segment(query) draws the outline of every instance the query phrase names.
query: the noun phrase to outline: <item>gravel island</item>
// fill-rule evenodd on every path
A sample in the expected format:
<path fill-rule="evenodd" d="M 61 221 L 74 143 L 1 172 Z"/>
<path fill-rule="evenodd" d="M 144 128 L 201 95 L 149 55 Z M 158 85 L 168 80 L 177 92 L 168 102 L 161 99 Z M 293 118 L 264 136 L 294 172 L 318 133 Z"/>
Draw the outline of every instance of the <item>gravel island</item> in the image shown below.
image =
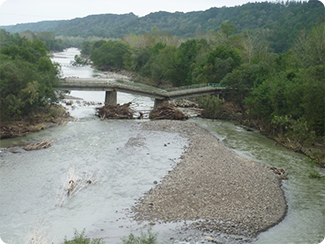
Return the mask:
<path fill-rule="evenodd" d="M 132 209 L 133 218 L 138 221 L 162 222 L 193 221 L 190 227 L 206 232 L 219 232 L 228 234 L 241 235 L 248 237 L 254 237 L 260 232 L 264 231 L 280 222 L 286 214 L 287 206 L 281 186 L 281 178 L 275 174 L 265 165 L 240 157 L 230 149 L 226 147 L 207 131 L 194 123 L 185 121 L 173 121 L 161 120 L 157 121 L 141 122 L 142 129 L 178 133 L 189 140 L 189 145 L 183 154 L 179 163 L 163 178 L 161 182 L 140 198 Z"/>

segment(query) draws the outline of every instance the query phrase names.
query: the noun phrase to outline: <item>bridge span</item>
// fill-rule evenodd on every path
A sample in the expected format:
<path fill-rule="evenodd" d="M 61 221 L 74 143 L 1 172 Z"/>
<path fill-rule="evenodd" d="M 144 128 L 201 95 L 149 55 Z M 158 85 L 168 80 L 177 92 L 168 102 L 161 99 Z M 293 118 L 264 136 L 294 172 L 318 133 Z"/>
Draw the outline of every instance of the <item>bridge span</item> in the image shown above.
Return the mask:
<path fill-rule="evenodd" d="M 66 78 L 60 82 L 62 89 L 71 90 L 99 91 L 106 91 L 105 99 L 105 103 L 112 104 L 117 104 L 117 92 L 122 92 L 145 96 L 151 97 L 155 99 L 154 107 L 157 107 L 164 103 L 174 99 L 199 96 L 210 94 L 221 93 L 224 88 L 219 85 L 211 84 L 202 84 L 190 86 L 173 88 L 170 90 L 165 90 L 142 84 L 124 80 L 122 81 L 113 79 L 93 78 L 76 78 L 70 77 Z"/>

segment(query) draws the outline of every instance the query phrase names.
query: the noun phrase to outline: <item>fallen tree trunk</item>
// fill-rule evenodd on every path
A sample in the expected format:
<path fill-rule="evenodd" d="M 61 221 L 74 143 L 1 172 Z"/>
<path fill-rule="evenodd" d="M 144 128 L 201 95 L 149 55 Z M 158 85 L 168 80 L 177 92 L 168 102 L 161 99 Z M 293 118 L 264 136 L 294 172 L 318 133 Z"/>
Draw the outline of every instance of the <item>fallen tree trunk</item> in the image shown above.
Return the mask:
<path fill-rule="evenodd" d="M 150 112 L 149 117 L 151 119 L 155 119 L 159 120 L 160 119 L 179 120 L 183 120 L 188 119 L 188 116 L 187 116 L 182 112 L 174 107 L 173 105 L 169 104 L 164 104 L 155 109 Z"/>
<path fill-rule="evenodd" d="M 103 120 L 104 119 L 133 119 L 134 117 L 134 112 L 130 108 L 131 102 L 121 105 L 117 104 L 118 105 L 107 104 L 102 107 L 98 107 L 97 106 L 95 115 L 99 117 Z"/>
<path fill-rule="evenodd" d="M 28 145 L 23 148 L 23 149 L 27 151 L 36 150 L 43 149 L 47 148 L 51 146 L 52 141 L 42 141 L 44 142 L 40 142 L 32 145 Z"/>

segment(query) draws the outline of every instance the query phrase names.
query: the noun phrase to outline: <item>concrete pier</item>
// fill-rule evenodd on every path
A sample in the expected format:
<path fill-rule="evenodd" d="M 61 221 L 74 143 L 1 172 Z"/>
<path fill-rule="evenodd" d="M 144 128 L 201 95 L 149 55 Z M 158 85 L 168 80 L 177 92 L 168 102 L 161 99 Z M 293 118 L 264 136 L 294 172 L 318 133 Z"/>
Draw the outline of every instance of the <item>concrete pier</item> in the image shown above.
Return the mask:
<path fill-rule="evenodd" d="M 111 90 L 113 91 L 106 91 L 105 98 L 105 104 L 109 104 L 116 105 L 117 103 L 117 91 L 115 90 Z"/>
<path fill-rule="evenodd" d="M 169 103 L 169 100 L 167 99 L 161 99 L 155 98 L 154 103 L 154 109 L 158 108 L 160 106 L 165 103 Z"/>

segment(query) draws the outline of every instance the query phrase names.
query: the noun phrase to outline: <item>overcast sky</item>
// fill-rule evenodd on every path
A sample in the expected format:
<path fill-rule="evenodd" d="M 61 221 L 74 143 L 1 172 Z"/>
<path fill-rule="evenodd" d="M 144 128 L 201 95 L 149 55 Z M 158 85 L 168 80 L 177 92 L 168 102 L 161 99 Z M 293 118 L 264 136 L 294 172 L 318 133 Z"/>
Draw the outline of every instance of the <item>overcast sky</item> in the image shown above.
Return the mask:
<path fill-rule="evenodd" d="M 214 7 L 228 6 L 227 7 L 242 5 L 249 2 L 260 2 L 266 0 L 158 0 L 160 1 L 154 0 L 0 0 L 0 25 L 13 25 L 19 23 L 37 22 L 44 20 L 64 20 L 96 14 L 112 13 L 115 14 L 123 14 L 132 12 L 136 15 L 141 17 L 153 12 L 163 11 L 174 12 L 178 11 L 182 12 L 186 12 L 204 10 Z M 268 0 L 271 1 L 278 1 L 276 0 Z"/>

